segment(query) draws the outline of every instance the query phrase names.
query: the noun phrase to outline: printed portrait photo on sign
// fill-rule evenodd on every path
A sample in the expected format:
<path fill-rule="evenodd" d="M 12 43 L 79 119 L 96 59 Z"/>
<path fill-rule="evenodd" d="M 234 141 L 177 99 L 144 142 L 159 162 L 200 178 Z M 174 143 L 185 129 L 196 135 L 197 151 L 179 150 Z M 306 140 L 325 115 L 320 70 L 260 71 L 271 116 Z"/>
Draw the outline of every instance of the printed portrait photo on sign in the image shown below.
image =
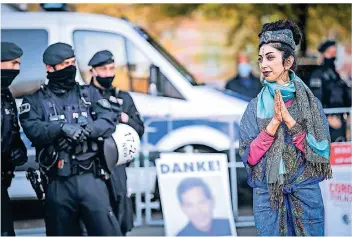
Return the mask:
<path fill-rule="evenodd" d="M 169 192 L 163 192 L 163 197 L 167 205 L 163 206 L 165 217 L 168 218 L 173 225 L 168 225 L 169 233 L 173 236 L 203 236 L 207 235 L 216 236 L 231 236 L 231 232 L 229 210 L 231 210 L 229 196 L 225 195 L 224 187 L 222 184 L 222 178 L 218 176 L 210 176 L 206 177 L 187 177 L 183 178 L 177 177 L 171 177 L 162 181 L 162 187 L 167 187 Z"/>

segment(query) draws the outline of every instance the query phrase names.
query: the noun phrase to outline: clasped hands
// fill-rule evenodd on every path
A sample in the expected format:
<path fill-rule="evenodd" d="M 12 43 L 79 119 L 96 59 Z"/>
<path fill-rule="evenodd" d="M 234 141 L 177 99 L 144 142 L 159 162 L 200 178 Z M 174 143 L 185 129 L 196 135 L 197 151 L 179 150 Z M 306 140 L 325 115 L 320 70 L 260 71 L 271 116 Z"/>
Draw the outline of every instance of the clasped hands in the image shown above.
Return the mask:
<path fill-rule="evenodd" d="M 296 122 L 292 117 L 288 111 L 284 102 L 281 94 L 278 88 L 275 92 L 274 101 L 274 114 L 273 119 L 275 124 L 279 124 L 283 122 L 287 125 L 288 128 L 290 128 L 294 126 Z"/>
<path fill-rule="evenodd" d="M 58 144 L 59 150 L 63 150 L 70 151 L 74 146 L 87 140 L 87 138 L 90 138 L 93 131 L 93 126 L 89 126 L 90 124 L 87 125 L 83 128 L 81 125 L 77 124 L 64 124 L 62 127 L 62 131 L 64 135 L 64 137 L 63 137 L 58 140 Z"/>
<path fill-rule="evenodd" d="M 288 111 L 280 93 L 279 89 L 278 88 L 275 92 L 274 101 L 274 115 L 271 121 L 267 127 L 266 128 L 266 132 L 270 135 L 274 136 L 280 124 L 283 122 L 286 124 L 289 129 L 293 127 L 296 123 L 296 122 L 293 118 Z"/>

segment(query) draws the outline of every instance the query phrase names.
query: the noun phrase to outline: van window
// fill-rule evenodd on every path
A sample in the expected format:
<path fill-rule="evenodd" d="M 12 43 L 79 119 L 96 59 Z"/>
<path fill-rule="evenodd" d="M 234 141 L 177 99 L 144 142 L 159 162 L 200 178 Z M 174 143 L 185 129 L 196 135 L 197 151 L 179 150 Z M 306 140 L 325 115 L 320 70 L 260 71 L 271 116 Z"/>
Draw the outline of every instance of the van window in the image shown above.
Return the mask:
<path fill-rule="evenodd" d="M 121 90 L 137 92 L 145 94 L 149 94 L 149 88 L 150 66 L 152 65 L 152 61 L 137 47 L 130 41 L 119 34 L 99 31 L 81 30 L 76 30 L 73 34 L 74 49 L 75 51 L 78 67 L 81 74 L 82 78 L 86 83 L 90 83 L 91 78 L 88 63 L 95 53 L 102 50 L 108 50 L 113 54 L 116 67 L 116 71 L 115 78 L 112 85 L 121 89 Z M 164 75 L 161 75 L 161 82 L 159 88 L 157 88 L 160 96 L 183 99 L 182 95 L 175 88 Z"/>
<path fill-rule="evenodd" d="M 109 50 L 113 54 L 116 67 L 116 75 L 114 80 L 113 85 L 118 87 L 123 90 L 129 91 L 131 87 L 129 78 L 128 73 L 125 47 L 124 41 L 124 37 L 118 34 L 98 31 L 77 30 L 73 34 L 74 49 L 75 51 L 78 67 L 81 74 L 82 78 L 86 83 L 90 83 L 91 77 L 89 69 L 88 63 L 95 53 L 102 50 Z"/>
<path fill-rule="evenodd" d="M 126 40 L 127 50 L 127 58 L 129 66 L 130 78 L 132 81 L 132 90 L 136 92 L 147 94 L 149 93 L 150 73 L 150 68 L 152 65 L 152 61 L 136 46 L 128 40 Z M 183 97 L 177 90 L 169 81 L 165 75 L 161 73 L 160 76 L 160 82 L 157 89 L 159 96 L 175 98 L 180 99 L 184 99 Z"/>
<path fill-rule="evenodd" d="M 13 83 L 24 82 L 30 80 L 40 80 L 44 83 L 46 76 L 46 69 L 42 57 L 45 50 L 48 46 L 48 32 L 43 29 L 1 29 L 1 41 L 5 41 L 14 43 L 24 50 L 21 59 L 20 74 L 18 75 Z"/>
<path fill-rule="evenodd" d="M 184 101 L 184 98 L 179 92 L 171 83 L 161 71 L 161 73 L 160 84 L 158 89 L 161 96 L 173 98 L 179 99 L 183 99 Z"/>
<path fill-rule="evenodd" d="M 144 54 L 144 53 L 135 46 L 134 47 L 133 43 L 128 40 L 126 45 L 127 51 L 127 55 L 128 59 L 130 76 L 132 81 L 132 87 L 133 91 L 148 94 L 149 86 L 149 70 L 152 63 Z"/>

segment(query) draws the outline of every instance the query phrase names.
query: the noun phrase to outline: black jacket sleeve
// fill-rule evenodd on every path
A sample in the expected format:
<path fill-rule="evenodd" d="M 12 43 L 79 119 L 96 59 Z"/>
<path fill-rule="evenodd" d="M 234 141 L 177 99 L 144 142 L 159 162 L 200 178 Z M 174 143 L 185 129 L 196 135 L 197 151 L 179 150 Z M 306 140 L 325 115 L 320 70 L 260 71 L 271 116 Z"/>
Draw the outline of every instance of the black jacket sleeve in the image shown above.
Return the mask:
<path fill-rule="evenodd" d="M 123 102 L 129 104 L 126 112 L 129 117 L 128 124 L 129 125 L 133 128 L 135 129 L 139 136 L 141 138 L 144 133 L 144 124 L 132 98 L 129 94 L 130 93 L 126 93 L 125 96 L 125 100 L 127 101 Z"/>
<path fill-rule="evenodd" d="M 57 138 L 58 138 L 62 135 L 61 124 L 60 122 L 45 122 L 45 115 L 39 100 L 41 99 L 37 97 L 37 93 L 33 95 L 27 96 L 23 99 L 20 111 L 20 120 L 24 133 L 33 144 L 35 146 L 43 146 L 53 144 Z"/>
<path fill-rule="evenodd" d="M 26 156 L 27 154 L 27 150 L 24 143 L 23 142 L 20 135 L 20 128 L 17 116 L 15 118 L 15 123 L 17 126 L 15 128 L 15 133 L 12 142 L 11 147 L 13 147 L 15 149 L 21 149 Z M 17 108 L 15 105 L 15 114 L 17 115 L 18 113 Z M 15 104 L 15 102 L 13 103 Z"/>
<path fill-rule="evenodd" d="M 111 108 L 111 106 L 108 100 L 104 99 L 97 89 L 92 86 L 90 86 L 89 90 L 91 91 L 90 92 L 92 107 L 91 106 L 92 111 L 96 113 L 96 120 L 94 120 L 93 125 L 95 129 L 95 133 L 94 136 L 95 138 L 100 137 L 106 138 L 112 134 L 115 131 L 118 118 L 117 119 L 118 114 L 114 112 Z"/>

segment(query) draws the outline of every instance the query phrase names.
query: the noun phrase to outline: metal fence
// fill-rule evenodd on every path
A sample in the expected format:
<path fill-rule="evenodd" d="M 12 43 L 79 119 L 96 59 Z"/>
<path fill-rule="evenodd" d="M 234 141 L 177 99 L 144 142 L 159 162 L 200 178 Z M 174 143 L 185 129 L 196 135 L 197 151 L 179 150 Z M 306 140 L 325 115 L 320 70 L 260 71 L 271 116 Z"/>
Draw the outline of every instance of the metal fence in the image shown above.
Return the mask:
<path fill-rule="evenodd" d="M 158 158 L 158 150 L 154 142 L 151 142 L 151 134 L 156 131 L 153 125 L 157 122 L 165 122 L 167 129 L 166 135 L 178 129 L 173 125 L 179 121 L 196 121 L 203 120 L 220 122 L 224 124 L 221 130 L 230 140 L 229 150 L 221 151 L 227 153 L 229 164 L 228 162 L 230 181 L 231 197 L 233 212 L 237 227 L 255 226 L 252 209 L 246 211 L 246 214 L 240 214 L 239 210 L 238 191 L 238 173 L 244 171 L 244 166 L 238 155 L 239 140 L 236 129 L 239 125 L 240 117 L 226 116 L 215 116 L 217 117 L 197 118 L 182 118 L 164 117 L 150 118 L 145 120 L 145 133 L 142 139 L 142 153 L 141 158 L 135 160 L 133 166 L 127 169 L 128 177 L 128 185 L 131 193 L 135 194 L 136 215 L 135 226 L 139 226 L 144 224 L 151 225 L 163 225 L 163 218 L 153 218 L 153 210 L 157 211 L 161 211 L 161 205 L 159 200 L 153 200 L 156 182 L 156 169 L 154 163 L 155 158 Z M 343 114 L 343 118 L 347 124 L 346 128 L 349 129 L 349 140 L 351 140 L 352 134 L 352 115 L 351 117 L 352 108 L 332 108 L 330 109 L 324 109 L 325 115 L 338 114 Z M 243 188 L 251 188 L 245 183 Z M 185 152 L 195 152 L 191 149 Z"/>

